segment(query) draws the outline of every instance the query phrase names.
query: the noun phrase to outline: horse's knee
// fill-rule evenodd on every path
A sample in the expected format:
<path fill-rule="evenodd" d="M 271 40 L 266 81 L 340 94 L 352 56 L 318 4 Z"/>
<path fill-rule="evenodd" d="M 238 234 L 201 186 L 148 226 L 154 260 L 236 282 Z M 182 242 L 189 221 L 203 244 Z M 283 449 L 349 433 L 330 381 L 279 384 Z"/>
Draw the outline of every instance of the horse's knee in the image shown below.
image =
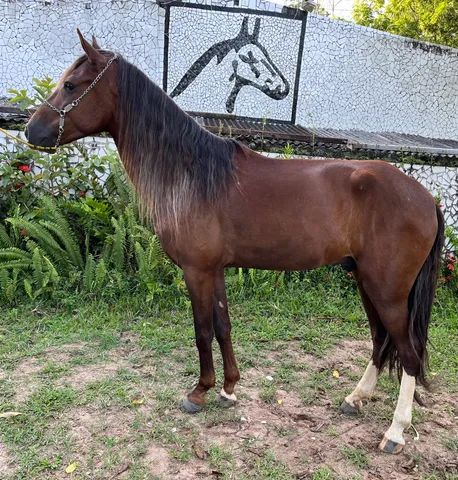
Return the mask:
<path fill-rule="evenodd" d="M 215 335 L 217 339 L 217 340 L 220 344 L 230 340 L 231 336 L 231 325 L 229 324 L 223 324 L 225 325 L 220 325 L 216 326 L 215 331 Z"/>
<path fill-rule="evenodd" d="M 199 352 L 207 350 L 211 350 L 211 345 L 213 338 L 213 331 L 208 330 L 206 331 L 199 331 L 196 335 L 196 345 L 199 351 Z"/>

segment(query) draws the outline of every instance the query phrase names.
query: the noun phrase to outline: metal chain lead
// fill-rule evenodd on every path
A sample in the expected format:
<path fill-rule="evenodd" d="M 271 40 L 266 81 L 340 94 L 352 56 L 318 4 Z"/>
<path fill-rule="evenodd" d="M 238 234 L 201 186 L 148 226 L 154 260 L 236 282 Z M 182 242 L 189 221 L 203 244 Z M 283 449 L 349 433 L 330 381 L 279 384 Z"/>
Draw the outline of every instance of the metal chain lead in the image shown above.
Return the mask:
<path fill-rule="evenodd" d="M 99 81 L 110 66 L 119 56 L 115 53 L 108 61 L 104 68 L 102 69 L 89 86 L 85 89 L 81 95 L 70 103 L 66 105 L 63 109 L 59 109 L 53 105 L 46 99 L 44 101 L 45 104 L 54 111 L 60 115 L 58 130 L 58 135 L 56 140 L 55 149 L 59 146 L 62 135 L 64 131 L 65 119 L 65 115 L 80 103 L 80 102 L 94 87 Z"/>

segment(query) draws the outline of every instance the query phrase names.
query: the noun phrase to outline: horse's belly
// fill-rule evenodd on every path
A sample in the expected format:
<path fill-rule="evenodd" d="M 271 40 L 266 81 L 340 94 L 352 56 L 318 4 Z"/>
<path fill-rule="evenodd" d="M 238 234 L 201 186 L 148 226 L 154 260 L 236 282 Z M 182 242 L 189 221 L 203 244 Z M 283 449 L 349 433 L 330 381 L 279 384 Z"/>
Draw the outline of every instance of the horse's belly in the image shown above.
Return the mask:
<path fill-rule="evenodd" d="M 343 245 L 331 241 L 319 240 L 300 241 L 290 237 L 291 238 L 266 243 L 261 242 L 250 244 L 246 242 L 234 249 L 234 253 L 227 266 L 237 266 L 241 267 L 254 268 L 278 270 L 306 270 L 315 268 L 325 264 L 339 263 L 348 253 Z"/>

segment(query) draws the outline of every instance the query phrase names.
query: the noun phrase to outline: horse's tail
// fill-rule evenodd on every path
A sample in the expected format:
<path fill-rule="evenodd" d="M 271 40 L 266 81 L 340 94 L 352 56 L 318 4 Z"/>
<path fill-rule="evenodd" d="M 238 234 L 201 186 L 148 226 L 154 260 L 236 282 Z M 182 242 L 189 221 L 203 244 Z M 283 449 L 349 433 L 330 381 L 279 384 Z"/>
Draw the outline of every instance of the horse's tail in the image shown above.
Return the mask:
<path fill-rule="evenodd" d="M 444 243 L 444 219 L 442 211 L 436 205 L 436 211 L 438 227 L 435 241 L 429 254 L 420 271 L 410 292 L 408 301 L 409 319 L 409 339 L 418 357 L 419 363 L 419 371 L 416 378 L 418 383 L 428 388 L 428 382 L 426 378 L 426 372 L 428 364 L 427 344 L 428 336 L 428 330 L 435 293 L 441 258 L 441 253 Z"/>
<path fill-rule="evenodd" d="M 428 364 L 427 344 L 428 336 L 428 329 L 436 287 L 442 249 L 444 242 L 444 219 L 440 208 L 436 205 L 436 211 L 438 226 L 435 240 L 430 252 L 419 272 L 408 297 L 409 331 L 409 339 L 417 357 L 419 368 L 416 376 L 417 382 L 427 388 L 429 384 L 426 378 L 426 372 Z M 402 373 L 402 367 L 397 349 L 390 335 L 385 331 L 385 340 L 380 350 L 377 362 L 380 369 L 388 362 L 390 372 L 395 370 L 400 380 Z M 421 403 L 417 394 L 416 399 Z"/>

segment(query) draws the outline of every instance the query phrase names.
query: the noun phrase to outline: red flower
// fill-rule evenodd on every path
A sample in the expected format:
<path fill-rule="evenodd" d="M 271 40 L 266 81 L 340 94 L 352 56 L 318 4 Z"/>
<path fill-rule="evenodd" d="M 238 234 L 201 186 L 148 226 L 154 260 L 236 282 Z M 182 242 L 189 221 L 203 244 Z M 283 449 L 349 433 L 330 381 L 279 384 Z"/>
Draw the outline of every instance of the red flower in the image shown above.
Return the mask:
<path fill-rule="evenodd" d="M 447 265 L 447 269 L 451 271 L 455 270 L 454 269 L 454 267 L 453 263 L 450 263 Z"/>
<path fill-rule="evenodd" d="M 81 198 L 85 197 L 87 192 L 85 191 L 79 191 L 78 194 L 79 197 Z"/>
<path fill-rule="evenodd" d="M 18 169 L 24 173 L 27 173 L 31 171 L 31 167 L 28 165 L 20 165 L 19 164 Z"/>

